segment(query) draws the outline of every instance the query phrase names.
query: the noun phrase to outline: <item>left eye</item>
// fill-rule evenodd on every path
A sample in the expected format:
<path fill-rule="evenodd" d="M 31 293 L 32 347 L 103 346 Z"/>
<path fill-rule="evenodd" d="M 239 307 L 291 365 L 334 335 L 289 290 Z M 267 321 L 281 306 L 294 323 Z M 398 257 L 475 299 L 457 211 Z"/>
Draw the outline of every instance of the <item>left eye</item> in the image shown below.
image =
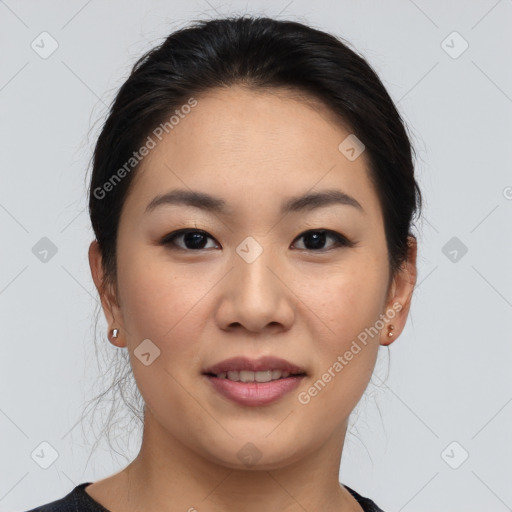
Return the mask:
<path fill-rule="evenodd" d="M 342 235 L 336 232 L 329 230 L 311 230 L 303 233 L 296 238 L 297 241 L 302 238 L 306 241 L 304 248 L 298 247 L 302 250 L 311 250 L 315 252 L 319 252 L 326 251 L 333 248 L 346 246 L 351 247 L 356 244 L 350 241 Z M 204 231 L 192 229 L 184 229 L 169 234 L 164 237 L 161 242 L 164 245 L 169 245 L 173 248 L 185 250 L 200 250 L 205 249 L 205 241 L 209 238 L 215 240 Z M 335 243 L 326 249 L 323 246 L 327 238 L 333 239 Z M 183 238 L 185 247 L 176 244 L 176 239 Z"/>
<path fill-rule="evenodd" d="M 297 239 L 303 238 L 310 241 L 309 245 L 313 247 L 313 249 L 326 251 L 332 248 L 347 246 L 345 247 L 351 247 L 355 244 L 340 234 L 336 232 L 328 230 L 310 230 L 300 235 Z M 329 248 L 320 248 L 325 242 L 325 240 L 329 237 L 334 240 L 334 244 Z M 305 247 L 306 250 L 310 250 L 310 247 Z"/>

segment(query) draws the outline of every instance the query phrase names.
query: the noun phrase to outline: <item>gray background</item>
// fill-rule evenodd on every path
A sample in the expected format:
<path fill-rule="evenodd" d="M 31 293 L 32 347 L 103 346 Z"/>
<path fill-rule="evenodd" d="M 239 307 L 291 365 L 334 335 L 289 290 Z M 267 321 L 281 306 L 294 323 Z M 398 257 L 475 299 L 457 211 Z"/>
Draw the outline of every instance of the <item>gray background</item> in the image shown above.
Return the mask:
<path fill-rule="evenodd" d="M 98 375 L 93 340 L 97 301 L 86 255 L 92 234 L 86 209 L 86 169 L 105 110 L 138 56 L 191 19 L 239 13 L 263 14 L 302 21 L 348 39 L 374 66 L 407 122 L 418 154 L 417 173 L 426 201 L 419 232 L 418 284 L 406 330 L 389 349 L 381 348 L 374 378 L 352 417 L 339 480 L 371 498 L 386 511 L 512 511 L 512 345 L 511 340 L 512 275 L 509 270 L 512 259 L 512 143 L 511 1 L 314 1 L 239 2 L 189 1 L 26 1 L 0 0 L 0 121 L 1 161 L 0 214 L 1 232 L 0 298 L 2 351 L 0 363 L 0 511 L 20 511 L 60 498 L 80 482 L 98 480 L 120 470 L 127 462 L 103 446 L 87 461 L 90 450 L 79 423 L 85 400 L 91 398 Z M 30 47 L 33 42 L 50 50 L 51 40 L 40 33 L 46 30 L 59 46 L 47 59 Z M 46 236 L 58 250 L 44 262 L 36 254 Z M 107 354 L 116 349 L 107 342 L 105 320 L 101 314 L 97 335 Z M 135 437 L 124 451 L 131 461 L 138 447 Z M 46 470 L 40 464 L 49 462 L 53 448 L 59 456 Z"/>

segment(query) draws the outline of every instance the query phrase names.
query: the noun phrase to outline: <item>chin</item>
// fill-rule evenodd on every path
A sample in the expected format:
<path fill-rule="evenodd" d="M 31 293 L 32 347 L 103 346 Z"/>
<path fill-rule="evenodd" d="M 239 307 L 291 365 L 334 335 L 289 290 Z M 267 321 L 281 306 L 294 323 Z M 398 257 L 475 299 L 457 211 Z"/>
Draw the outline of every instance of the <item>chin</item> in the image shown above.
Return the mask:
<path fill-rule="evenodd" d="M 303 451 L 297 449 L 297 438 L 292 436 L 286 436 L 286 440 L 281 436 L 271 440 L 267 437 L 263 436 L 256 437 L 251 440 L 250 436 L 246 434 L 241 438 L 235 438 L 223 443 L 215 443 L 213 451 L 211 446 L 203 446 L 203 450 L 206 450 L 205 456 L 220 465 L 230 469 L 254 471 L 263 470 L 274 470 L 283 468 L 300 460 L 304 455 Z"/>

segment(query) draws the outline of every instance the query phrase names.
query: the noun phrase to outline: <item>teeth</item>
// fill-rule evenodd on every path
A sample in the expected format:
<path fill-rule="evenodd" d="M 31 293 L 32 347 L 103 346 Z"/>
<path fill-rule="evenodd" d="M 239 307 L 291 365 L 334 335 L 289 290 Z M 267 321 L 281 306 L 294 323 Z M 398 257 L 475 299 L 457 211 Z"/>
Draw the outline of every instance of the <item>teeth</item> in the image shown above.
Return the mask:
<path fill-rule="evenodd" d="M 240 381 L 243 382 L 253 382 L 255 379 L 255 372 L 253 371 L 246 371 L 244 370 L 239 372 L 240 374 Z"/>
<path fill-rule="evenodd" d="M 230 371 L 228 372 L 227 373 L 227 378 L 230 380 L 234 381 L 238 381 L 240 380 L 239 373 L 238 371 Z"/>
<path fill-rule="evenodd" d="M 261 371 L 255 372 L 254 377 L 255 381 L 258 382 L 268 382 L 272 380 L 272 372 L 273 371 L 270 370 L 266 371 Z"/>
<path fill-rule="evenodd" d="M 261 383 L 288 377 L 291 373 L 281 370 L 251 371 L 243 370 L 241 371 L 234 371 L 222 372 L 216 375 L 217 378 L 226 378 L 231 381 L 252 382 L 259 382 Z"/>

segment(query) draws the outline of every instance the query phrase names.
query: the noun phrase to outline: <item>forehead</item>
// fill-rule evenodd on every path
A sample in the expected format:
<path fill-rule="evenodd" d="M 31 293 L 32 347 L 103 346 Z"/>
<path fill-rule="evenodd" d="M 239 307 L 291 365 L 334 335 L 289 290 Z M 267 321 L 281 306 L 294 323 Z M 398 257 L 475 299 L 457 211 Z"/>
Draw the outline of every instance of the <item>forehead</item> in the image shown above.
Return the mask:
<path fill-rule="evenodd" d="M 154 137 L 156 145 L 140 163 L 131 187 L 131 201 L 147 204 L 154 196 L 175 188 L 198 190 L 223 197 L 229 203 L 253 201 L 254 206 L 283 197 L 300 195 L 315 189 L 336 188 L 357 198 L 364 208 L 378 214 L 377 199 L 369 178 L 368 161 L 364 152 L 353 162 L 340 152 L 339 145 L 352 132 L 322 103 L 313 98 L 285 90 L 252 90 L 242 87 L 211 90 L 196 97 L 197 105 L 179 117 L 178 122 L 161 135 L 161 140 Z"/>

